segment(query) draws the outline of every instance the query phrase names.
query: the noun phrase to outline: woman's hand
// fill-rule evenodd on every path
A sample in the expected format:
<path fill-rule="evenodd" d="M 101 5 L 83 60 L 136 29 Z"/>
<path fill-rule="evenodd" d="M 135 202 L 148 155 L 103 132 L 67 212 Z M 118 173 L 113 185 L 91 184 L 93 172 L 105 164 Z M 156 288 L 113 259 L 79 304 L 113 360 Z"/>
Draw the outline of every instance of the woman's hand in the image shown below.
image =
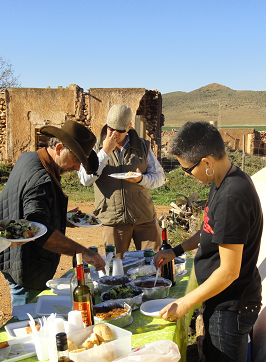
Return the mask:
<path fill-rule="evenodd" d="M 159 317 L 161 317 L 165 320 L 169 320 L 171 322 L 175 320 L 175 319 L 179 319 L 183 317 L 188 311 L 191 307 L 191 306 L 186 303 L 185 298 L 180 298 L 164 307 L 159 313 Z"/>
<path fill-rule="evenodd" d="M 159 268 L 157 267 L 162 267 L 167 263 L 171 261 L 175 258 L 175 254 L 173 250 L 171 249 L 167 249 L 169 250 L 162 250 L 155 254 L 153 261 L 155 266 L 157 270 Z"/>

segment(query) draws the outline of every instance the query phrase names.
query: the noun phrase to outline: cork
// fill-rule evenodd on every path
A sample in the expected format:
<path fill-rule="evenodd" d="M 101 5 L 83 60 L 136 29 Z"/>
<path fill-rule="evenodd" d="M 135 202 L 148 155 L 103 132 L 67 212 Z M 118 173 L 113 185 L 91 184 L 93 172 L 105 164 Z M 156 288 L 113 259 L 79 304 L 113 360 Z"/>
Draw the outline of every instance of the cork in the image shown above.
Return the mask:
<path fill-rule="evenodd" d="M 81 265 L 82 263 L 82 253 L 77 253 L 79 254 L 76 254 L 77 265 Z"/>

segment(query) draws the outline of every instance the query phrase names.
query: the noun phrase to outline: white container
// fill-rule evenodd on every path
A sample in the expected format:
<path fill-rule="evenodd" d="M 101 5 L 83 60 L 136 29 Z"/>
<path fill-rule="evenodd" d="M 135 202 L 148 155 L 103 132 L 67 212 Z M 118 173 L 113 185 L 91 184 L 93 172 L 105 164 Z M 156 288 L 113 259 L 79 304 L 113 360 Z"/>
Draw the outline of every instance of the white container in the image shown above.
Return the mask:
<path fill-rule="evenodd" d="M 124 275 L 124 273 L 122 261 L 121 259 L 114 259 L 113 261 L 113 265 L 112 274 L 113 276 Z"/>
<path fill-rule="evenodd" d="M 156 275 L 156 269 L 154 265 L 143 265 L 138 267 L 129 269 L 127 272 L 127 274 L 133 279 L 137 279 L 146 276 L 151 276 Z M 159 268 L 159 276 L 161 276 L 161 271 Z"/>
<path fill-rule="evenodd" d="M 69 358 L 76 362 L 92 361 L 95 362 L 110 362 L 118 358 L 124 357 L 128 355 L 131 351 L 131 337 L 132 333 L 123 329 L 107 323 L 104 325 L 108 325 L 114 334 L 115 340 L 112 341 L 87 350 L 79 353 L 73 353 L 69 352 Z M 76 332 L 72 334 L 68 334 L 68 339 L 69 339 L 78 345 L 82 344 L 86 338 L 88 338 L 93 331 L 94 326 L 90 326 L 86 328 Z"/>
<path fill-rule="evenodd" d="M 33 334 L 32 338 L 34 342 L 38 361 L 47 361 L 49 358 L 49 352 L 48 348 L 49 342 L 49 338 L 48 336 L 44 337 L 35 337 Z"/>

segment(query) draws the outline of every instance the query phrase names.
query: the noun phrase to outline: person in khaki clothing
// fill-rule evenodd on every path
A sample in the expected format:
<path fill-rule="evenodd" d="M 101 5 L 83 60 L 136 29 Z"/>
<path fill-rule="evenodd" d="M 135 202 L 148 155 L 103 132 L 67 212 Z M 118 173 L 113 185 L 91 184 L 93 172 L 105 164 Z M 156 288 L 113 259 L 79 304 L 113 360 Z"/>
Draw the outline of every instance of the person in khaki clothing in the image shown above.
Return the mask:
<path fill-rule="evenodd" d="M 103 239 L 105 244 L 115 244 L 117 257 L 122 258 L 124 253 L 128 250 L 131 240 L 133 240 L 137 250 L 151 248 L 158 252 L 161 241 L 161 233 L 157 220 L 154 205 L 148 189 L 162 186 L 165 178 L 163 169 L 150 149 L 150 142 L 139 137 L 136 131 L 131 127 L 132 115 L 131 109 L 125 105 L 117 104 L 112 106 L 108 113 L 107 123 L 102 129 L 95 147 L 99 161 L 97 175 L 88 175 L 82 164 L 78 173 L 79 179 L 84 186 L 88 186 L 94 183 L 95 197 L 95 208 L 94 213 L 103 223 Z M 126 173 L 130 171 L 139 172 L 139 177 L 120 179 L 108 176 L 115 173 Z"/>

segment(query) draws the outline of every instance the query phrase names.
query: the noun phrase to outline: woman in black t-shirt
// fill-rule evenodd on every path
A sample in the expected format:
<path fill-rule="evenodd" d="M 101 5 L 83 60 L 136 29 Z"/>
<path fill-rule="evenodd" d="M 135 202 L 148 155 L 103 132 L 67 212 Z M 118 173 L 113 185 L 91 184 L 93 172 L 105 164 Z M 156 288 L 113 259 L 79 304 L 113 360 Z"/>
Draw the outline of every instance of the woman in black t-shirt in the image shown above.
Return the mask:
<path fill-rule="evenodd" d="M 204 310 L 203 315 L 205 328 L 204 353 L 207 361 L 217 362 L 226 361 L 245 362 L 247 358 L 248 344 L 248 337 L 257 318 L 260 309 L 261 297 L 261 280 L 256 265 L 258 257 L 263 224 L 263 218 L 259 198 L 250 177 L 230 162 L 226 155 L 224 143 L 218 129 L 206 122 L 188 122 L 182 126 L 172 142 L 170 152 L 175 155 L 179 161 L 184 172 L 196 178 L 200 183 L 212 183 L 201 229 L 189 239 L 171 250 L 160 251 L 153 257 L 156 268 L 160 267 L 185 251 L 189 251 L 198 248 L 194 262 L 196 275 L 199 286 L 187 295 L 168 305 L 160 311 L 160 316 L 171 321 L 185 315 L 189 309 L 200 303 L 204 303 Z"/>

